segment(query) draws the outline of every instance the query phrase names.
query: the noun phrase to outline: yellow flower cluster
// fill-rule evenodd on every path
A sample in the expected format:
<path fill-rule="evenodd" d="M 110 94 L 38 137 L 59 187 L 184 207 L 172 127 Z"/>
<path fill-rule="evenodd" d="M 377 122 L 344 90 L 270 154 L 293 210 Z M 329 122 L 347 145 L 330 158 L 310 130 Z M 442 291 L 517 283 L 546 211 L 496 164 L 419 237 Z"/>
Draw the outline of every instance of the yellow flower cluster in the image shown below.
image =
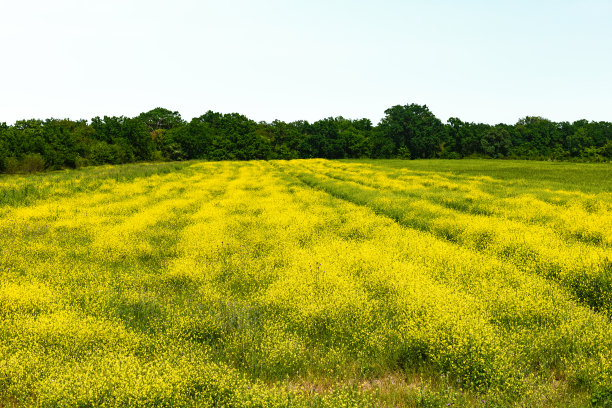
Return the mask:
<path fill-rule="evenodd" d="M 244 407 L 303 406 L 378 406 L 388 400 L 406 406 L 434 404 L 497 405 L 584 404 L 612 393 L 611 194 L 505 180 L 486 175 L 394 167 L 391 162 L 292 161 L 149 164 L 97 168 L 35 176 L 0 178 L 0 191 L 17 190 L 0 208 L 0 406 L 237 406 Z M 380 379 L 393 378 L 393 386 Z"/>
<path fill-rule="evenodd" d="M 523 192 L 520 186 L 505 186 L 497 181 L 489 182 L 481 178 L 448 176 L 434 175 L 410 175 L 406 169 L 396 172 L 379 172 L 374 177 L 370 166 L 321 161 L 295 161 L 290 168 L 294 175 L 310 185 L 323 189 L 333 195 L 370 208 L 375 211 L 389 216 L 406 226 L 429 232 L 438 237 L 481 252 L 488 253 L 512 263 L 522 269 L 556 280 L 568 289 L 581 301 L 606 313 L 612 312 L 612 276 L 609 271 L 612 266 L 612 193 L 587 194 L 569 191 L 556 191 L 557 197 L 563 197 L 561 206 L 551 204 L 550 192 L 544 189 L 541 200 Z"/>

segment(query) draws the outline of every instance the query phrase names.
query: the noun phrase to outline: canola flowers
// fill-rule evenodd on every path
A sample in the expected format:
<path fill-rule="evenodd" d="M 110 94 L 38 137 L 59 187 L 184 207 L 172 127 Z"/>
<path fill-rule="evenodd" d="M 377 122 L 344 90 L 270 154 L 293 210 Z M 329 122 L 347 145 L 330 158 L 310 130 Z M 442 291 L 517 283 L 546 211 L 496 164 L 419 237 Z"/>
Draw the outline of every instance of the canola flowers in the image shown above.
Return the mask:
<path fill-rule="evenodd" d="M 604 404 L 612 398 L 612 298 L 610 284 L 612 195 L 605 191 L 594 193 L 497 179 L 491 176 L 417 170 L 375 163 L 299 160 L 295 161 L 150 164 L 98 168 L 36 176 L 0 178 L 0 192 L 4 192 L 0 215 L 0 405 L 35 406 L 447 406 L 544 406 Z"/>
<path fill-rule="evenodd" d="M 526 270 L 541 274 L 557 281 L 574 293 L 579 300 L 605 313 L 612 311 L 612 254 L 610 244 L 612 240 L 612 212 L 610 191 L 592 196 L 576 192 L 559 192 L 565 204 L 551 210 L 552 205 L 520 192 L 516 195 L 506 191 L 498 193 L 501 199 L 487 192 L 482 179 L 454 181 L 437 174 L 425 177 L 412 176 L 405 170 L 393 175 L 383 172 L 374 175 L 366 168 L 360 171 L 360 166 L 317 162 L 309 162 L 300 168 L 306 171 L 296 175 L 306 182 L 339 197 L 364 205 L 388 216 L 407 226 L 430 232 L 443 239 L 480 251 L 493 254 Z"/>

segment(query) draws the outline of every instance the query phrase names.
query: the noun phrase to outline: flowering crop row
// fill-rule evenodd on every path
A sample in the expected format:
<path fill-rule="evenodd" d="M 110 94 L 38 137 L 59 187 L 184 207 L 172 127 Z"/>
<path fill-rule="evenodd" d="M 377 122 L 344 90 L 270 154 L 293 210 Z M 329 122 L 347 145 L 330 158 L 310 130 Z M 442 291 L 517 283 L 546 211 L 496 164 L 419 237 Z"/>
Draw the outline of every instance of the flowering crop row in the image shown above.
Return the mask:
<path fill-rule="evenodd" d="M 533 187 L 488 177 L 396 169 L 377 164 L 307 160 L 299 161 L 148 164 L 90 169 L 39 176 L 0 178 L 0 190 L 21 189 L 0 207 L 0 406 L 356 406 L 440 404 L 471 405 L 554 405 L 605 400 L 612 392 L 612 340 L 610 282 L 610 194 Z"/>

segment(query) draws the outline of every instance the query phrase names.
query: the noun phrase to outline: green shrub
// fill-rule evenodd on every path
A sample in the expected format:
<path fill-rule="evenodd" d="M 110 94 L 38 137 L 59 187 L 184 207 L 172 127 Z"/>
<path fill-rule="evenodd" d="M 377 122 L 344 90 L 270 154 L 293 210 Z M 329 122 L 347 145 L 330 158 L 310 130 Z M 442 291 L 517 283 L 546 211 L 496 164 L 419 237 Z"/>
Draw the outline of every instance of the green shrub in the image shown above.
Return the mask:
<path fill-rule="evenodd" d="M 4 162 L 5 171 L 8 173 L 29 173 L 38 172 L 44 170 L 46 164 L 44 159 L 41 154 L 35 153 L 30 153 L 32 154 L 27 154 L 20 159 L 13 157 L 7 158 Z"/>
<path fill-rule="evenodd" d="M 86 167 L 91 165 L 91 161 L 87 158 L 82 157 L 77 155 L 76 159 L 75 157 L 74 166 L 75 168 L 79 168 Z"/>
<path fill-rule="evenodd" d="M 612 407 L 612 389 L 601 388 L 592 393 L 591 399 L 591 403 L 593 407 Z"/>

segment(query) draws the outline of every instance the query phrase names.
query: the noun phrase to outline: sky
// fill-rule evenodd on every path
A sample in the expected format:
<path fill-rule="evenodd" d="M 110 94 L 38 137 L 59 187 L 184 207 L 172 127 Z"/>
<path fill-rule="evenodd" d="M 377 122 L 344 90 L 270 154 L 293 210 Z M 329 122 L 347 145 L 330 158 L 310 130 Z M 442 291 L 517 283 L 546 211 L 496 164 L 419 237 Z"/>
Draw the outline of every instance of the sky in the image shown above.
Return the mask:
<path fill-rule="evenodd" d="M 453 116 L 471 122 L 511 124 L 526 116 L 541 116 L 555 121 L 596 120 L 612 121 L 612 0 L 451 1 L 335 0 L 208 1 L 102 0 L 0 0 L 0 122 L 11 124 L 20 119 L 39 118 L 91 119 L 96 116 L 133 116 L 160 106 L 180 113 L 187 121 L 210 110 L 224 113 L 237 112 L 257 121 L 317 120 L 329 117 L 368 118 L 377 123 L 391 105 L 426 104 L 442 122 Z"/>

